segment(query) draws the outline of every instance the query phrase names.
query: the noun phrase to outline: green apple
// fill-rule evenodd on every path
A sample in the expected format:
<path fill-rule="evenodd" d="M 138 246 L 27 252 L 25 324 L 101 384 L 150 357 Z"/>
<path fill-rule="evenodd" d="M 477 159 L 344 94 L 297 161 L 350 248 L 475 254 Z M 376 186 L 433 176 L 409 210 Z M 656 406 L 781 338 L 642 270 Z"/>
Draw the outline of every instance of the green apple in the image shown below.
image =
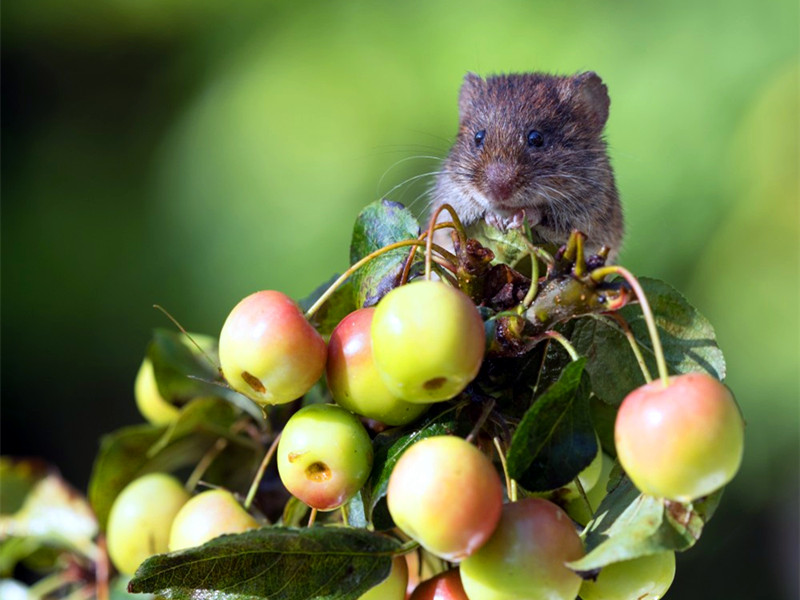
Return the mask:
<path fill-rule="evenodd" d="M 328 353 L 326 366 L 328 386 L 335 401 L 341 406 L 357 414 L 394 426 L 407 424 L 422 415 L 427 409 L 428 405 L 411 403 L 400 399 L 388 389 L 375 366 L 370 332 L 375 308 L 371 307 L 357 310 L 345 317 L 332 332 L 328 344 Z"/>
<path fill-rule="evenodd" d="M 664 596 L 671 585 L 675 574 L 675 552 L 666 551 L 660 553 L 611 564 L 603 567 L 595 581 L 587 580 L 582 583 L 580 593 L 581 600 L 658 600 Z"/>
<path fill-rule="evenodd" d="M 314 385 L 324 372 L 327 346 L 321 336 L 305 318 L 297 304 L 283 293 L 269 290 L 251 294 L 236 305 L 227 318 L 220 333 L 219 348 L 219 358 L 223 374 L 232 388 L 262 405 L 271 405 L 289 402 L 302 396 Z"/>
<path fill-rule="evenodd" d="M 223 534 L 237 533 L 260 527 L 259 523 L 242 507 L 231 493 L 224 489 L 215 489 L 202 492 L 189 500 L 177 513 L 172 523 L 168 545 L 170 552 L 200 545 Z"/>
<path fill-rule="evenodd" d="M 500 521 L 493 535 L 477 552 L 461 563 L 460 567 L 463 586 L 469 600 L 574 600 L 581 585 L 581 578 L 565 566 L 566 562 L 579 559 L 584 553 L 581 541 L 572 522 L 563 510 L 549 501 L 538 498 L 525 499 L 504 505 Z"/>
<path fill-rule="evenodd" d="M 406 591 L 408 579 L 408 569 L 406 561 L 403 556 L 398 556 L 393 559 L 391 571 L 386 579 L 359 597 L 359 600 L 404 600 L 406 596 Z"/>
<path fill-rule="evenodd" d="M 152 555 L 167 552 L 170 529 L 174 518 L 180 509 L 189 499 L 189 495 L 176 478 L 163 473 L 152 473 L 134 480 L 123 489 L 113 503 L 107 525 L 107 545 L 110 558 L 115 567 L 124 574 L 132 575 L 143 561 Z"/>
<path fill-rule="evenodd" d="M 418 586 L 415 589 L 409 600 L 469 600 L 463 588 L 461 581 L 460 574 L 458 569 L 451 569 L 423 582 Z"/>
<path fill-rule="evenodd" d="M 399 528 L 430 552 L 451 562 L 462 560 L 477 550 L 491 535 L 499 519 L 502 508 L 503 492 L 501 480 L 492 462 L 478 448 L 456 436 L 434 436 L 416 443 L 403 453 L 391 473 L 387 493 L 388 508 L 393 519 Z"/>
<path fill-rule="evenodd" d="M 390 391 L 407 402 L 430 403 L 451 399 L 459 393 L 477 376 L 484 355 L 485 339 L 484 326 L 476 307 L 469 298 L 457 289 L 440 281 L 421 280 L 393 289 L 377 305 L 371 329 L 373 353 L 378 370 Z"/>
<path fill-rule="evenodd" d="M 371 441 L 365 429 L 356 416 L 339 406 L 322 404 L 314 404 L 302 408 L 289 419 L 281 435 L 277 451 L 277 461 L 280 478 L 287 490 L 309 506 L 321 510 L 332 510 L 341 506 L 360 490 L 370 473 L 373 458 Z"/>
<path fill-rule="evenodd" d="M 738 471 L 742 459 L 744 430 L 742 417 L 730 391 L 719 381 L 704 373 L 690 373 L 669 378 L 669 384 L 656 380 L 633 391 L 622 401 L 615 423 L 615 444 L 620 463 L 638 489 L 648 495 L 684 502 L 689 502 L 709 494 L 727 484 Z"/>
<path fill-rule="evenodd" d="M 155 378 L 152 362 L 149 358 L 145 358 L 140 367 L 135 380 L 134 391 L 137 408 L 145 419 L 152 424 L 157 426 L 168 425 L 176 419 L 180 412 L 178 408 L 163 398 L 159 392 Z"/>

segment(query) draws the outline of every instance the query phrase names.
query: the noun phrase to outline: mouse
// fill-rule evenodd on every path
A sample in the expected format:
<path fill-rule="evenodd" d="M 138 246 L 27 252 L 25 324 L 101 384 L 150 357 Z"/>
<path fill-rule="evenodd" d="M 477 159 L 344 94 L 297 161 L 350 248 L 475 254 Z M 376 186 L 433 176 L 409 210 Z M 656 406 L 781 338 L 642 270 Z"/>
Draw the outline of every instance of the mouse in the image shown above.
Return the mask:
<path fill-rule="evenodd" d="M 431 215 L 443 204 L 450 204 L 466 226 L 482 219 L 502 231 L 529 224 L 538 241 L 559 246 L 565 243 L 574 228 L 587 235 L 585 247 L 590 252 L 597 252 L 603 247 L 609 248 L 608 260 L 613 262 L 619 251 L 624 233 L 623 214 L 604 136 L 610 102 L 607 87 L 596 73 L 590 71 L 568 76 L 531 72 L 483 77 L 471 72 L 465 75 L 458 97 L 459 123 L 457 136 L 437 176 L 431 197 Z M 438 221 L 449 220 L 445 211 Z"/>

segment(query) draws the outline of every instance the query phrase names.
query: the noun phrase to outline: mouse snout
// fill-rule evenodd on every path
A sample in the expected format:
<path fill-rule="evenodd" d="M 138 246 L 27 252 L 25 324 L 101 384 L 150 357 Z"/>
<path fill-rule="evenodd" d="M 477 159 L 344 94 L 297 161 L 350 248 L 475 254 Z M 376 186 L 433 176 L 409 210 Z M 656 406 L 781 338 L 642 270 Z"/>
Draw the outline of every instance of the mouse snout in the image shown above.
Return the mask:
<path fill-rule="evenodd" d="M 501 202 L 507 200 L 513 195 L 516 176 L 516 172 L 513 166 L 502 162 L 493 162 L 488 164 L 485 170 L 486 187 L 487 194 L 492 200 Z"/>

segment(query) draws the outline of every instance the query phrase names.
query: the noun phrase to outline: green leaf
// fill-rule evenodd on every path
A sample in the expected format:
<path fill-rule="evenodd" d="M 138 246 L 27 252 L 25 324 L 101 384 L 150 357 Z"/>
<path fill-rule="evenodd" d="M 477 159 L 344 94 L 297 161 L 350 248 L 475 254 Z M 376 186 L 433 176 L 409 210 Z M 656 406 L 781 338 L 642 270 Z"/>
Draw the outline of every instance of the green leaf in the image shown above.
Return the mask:
<path fill-rule="evenodd" d="M 585 545 L 587 552 L 584 557 L 569 564 L 570 568 L 580 573 L 591 573 L 609 564 L 666 551 L 680 551 L 692 547 L 700 537 L 704 525 L 710 517 L 709 505 L 716 505 L 720 491 L 700 503 L 686 505 L 641 494 L 627 477 L 622 476 L 601 503 L 586 530 Z"/>
<path fill-rule="evenodd" d="M 485 219 L 480 219 L 467 227 L 467 236 L 476 239 L 484 246 L 492 251 L 495 256 L 494 263 L 503 263 L 512 266 L 529 253 L 527 245 L 524 240 L 524 232 L 520 229 L 510 229 L 506 232 L 502 232 L 496 228 L 486 223 Z"/>
<path fill-rule="evenodd" d="M 298 529 L 268 527 L 239 534 L 222 536 L 199 547 L 152 557 L 142 564 L 128 586 L 131 592 L 153 592 L 170 599 L 248 600 L 260 598 L 272 600 L 355 600 L 389 575 L 393 553 L 401 546 L 399 541 L 377 533 L 344 527 L 318 527 Z"/>
<path fill-rule="evenodd" d="M 682 294 L 663 281 L 644 277 L 639 280 L 652 308 L 668 366 L 671 373 L 678 374 L 693 372 L 705 372 L 722 381 L 726 375 L 726 365 L 722 352 L 717 343 L 714 328 L 706 318 L 684 298 Z M 639 344 L 648 357 L 654 357 L 650 340 L 641 310 L 638 306 L 628 306 L 619 311 L 629 324 Z"/>
<path fill-rule="evenodd" d="M 412 213 L 399 203 L 384 199 L 372 203 L 365 207 L 359 215 L 354 226 L 350 250 L 350 260 L 352 264 L 384 246 L 397 242 L 417 238 L 420 232 L 419 225 Z M 378 257 L 356 271 L 351 279 L 353 286 L 356 307 L 375 305 L 378 300 L 395 286 L 409 252 L 409 248 L 399 248 Z"/>
<path fill-rule="evenodd" d="M 375 508 L 378 503 L 386 494 L 391 473 L 400 457 L 406 450 L 414 444 L 426 438 L 441 435 L 451 435 L 463 432 L 463 426 L 457 415 L 458 405 L 449 407 L 437 415 L 428 418 L 421 424 L 414 425 L 410 428 L 396 428 L 379 434 L 373 441 L 373 451 L 374 455 L 372 471 L 367 482 L 361 492 L 364 512 L 368 521 L 372 521 Z"/>
<path fill-rule="evenodd" d="M 177 418 L 169 426 L 157 443 L 148 450 L 148 455 L 152 457 L 160 452 L 173 441 L 197 432 L 202 432 L 236 441 L 245 439 L 233 434 L 230 430 L 237 417 L 237 411 L 232 405 L 218 398 L 196 398 L 183 407 Z"/>
<path fill-rule="evenodd" d="M 354 297 L 354 289 L 352 279 L 348 279 L 344 284 L 340 285 L 315 313 L 311 319 L 311 322 L 321 335 L 327 338 L 342 319 L 357 308 Z M 321 297 L 338 278 L 338 274 L 334 276 L 321 285 L 305 298 L 299 302 L 301 309 L 305 312 Z"/>
<path fill-rule="evenodd" d="M 43 461 L 35 459 L 31 460 L 15 460 L 8 457 L 0 457 L 0 515 L 13 514 L 22 508 L 26 498 L 37 482 L 48 474 L 48 465 Z"/>
<path fill-rule="evenodd" d="M 20 508 L 13 513 L 0 516 L 0 541 L 12 538 L 34 539 L 42 544 L 77 551 L 92 559 L 96 559 L 96 548 L 93 541 L 98 532 L 98 523 L 86 499 L 64 480 L 55 470 L 51 469 L 31 486 Z M 32 552 L 37 549 L 32 543 L 24 547 L 17 545 L 5 549 L 3 558 L 7 563 L 12 557 L 19 559 L 31 554 L 20 552 L 24 549 Z M 24 463 L 15 469 L 18 472 L 24 468 Z"/>
<path fill-rule="evenodd" d="M 204 351 L 205 355 L 198 350 L 184 334 L 164 329 L 155 329 L 146 353 L 152 363 L 157 386 L 162 397 L 168 402 L 180 406 L 195 398 L 206 397 L 215 397 L 223 399 L 254 417 L 257 422 L 262 423 L 264 419 L 261 409 L 251 400 L 229 388 L 222 378 L 218 370 L 217 341 L 214 337 L 192 333 L 192 337 Z"/>
<path fill-rule="evenodd" d="M 725 375 L 725 360 L 716 342 L 714 330 L 710 323 L 675 290 L 666 283 L 651 278 L 641 278 L 640 282 L 651 305 L 670 373 L 707 372 L 721 380 Z M 590 317 L 579 319 L 575 324 L 571 340 L 577 351 L 588 359 L 586 368 L 591 378 L 593 391 L 606 403 L 618 406 L 629 392 L 646 383 L 627 339 L 618 326 L 608 319 Z M 655 356 L 641 309 L 637 304 L 620 309 L 619 314 L 627 321 L 652 375 L 657 376 Z"/>
<path fill-rule="evenodd" d="M 507 456 L 509 475 L 527 490 L 537 492 L 553 490 L 566 485 L 591 463 L 597 452 L 597 442 L 589 411 L 589 391 L 588 380 L 584 375 L 585 358 L 568 364 L 558 381 L 548 388 L 525 414 L 513 436 Z"/>

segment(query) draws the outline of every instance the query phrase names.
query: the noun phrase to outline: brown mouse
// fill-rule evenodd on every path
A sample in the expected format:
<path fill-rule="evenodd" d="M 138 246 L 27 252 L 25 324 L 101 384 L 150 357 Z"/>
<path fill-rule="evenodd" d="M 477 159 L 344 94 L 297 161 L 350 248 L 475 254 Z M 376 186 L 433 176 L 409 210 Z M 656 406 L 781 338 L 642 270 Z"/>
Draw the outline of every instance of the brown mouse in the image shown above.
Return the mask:
<path fill-rule="evenodd" d="M 456 140 L 440 171 L 432 196 L 432 212 L 444 203 L 452 205 L 466 225 L 481 219 L 502 230 L 521 226 L 525 218 L 542 242 L 564 244 L 574 228 L 588 235 L 586 246 L 589 251 L 596 251 L 602 246 L 610 247 L 612 261 L 619 250 L 623 234 L 623 216 L 603 134 L 610 102 L 606 86 L 594 72 L 586 72 L 573 76 L 556 76 L 538 73 L 500 75 L 484 78 L 472 73 L 466 75 L 459 96 L 459 129 Z M 448 220 L 444 214 L 439 220 Z"/>

